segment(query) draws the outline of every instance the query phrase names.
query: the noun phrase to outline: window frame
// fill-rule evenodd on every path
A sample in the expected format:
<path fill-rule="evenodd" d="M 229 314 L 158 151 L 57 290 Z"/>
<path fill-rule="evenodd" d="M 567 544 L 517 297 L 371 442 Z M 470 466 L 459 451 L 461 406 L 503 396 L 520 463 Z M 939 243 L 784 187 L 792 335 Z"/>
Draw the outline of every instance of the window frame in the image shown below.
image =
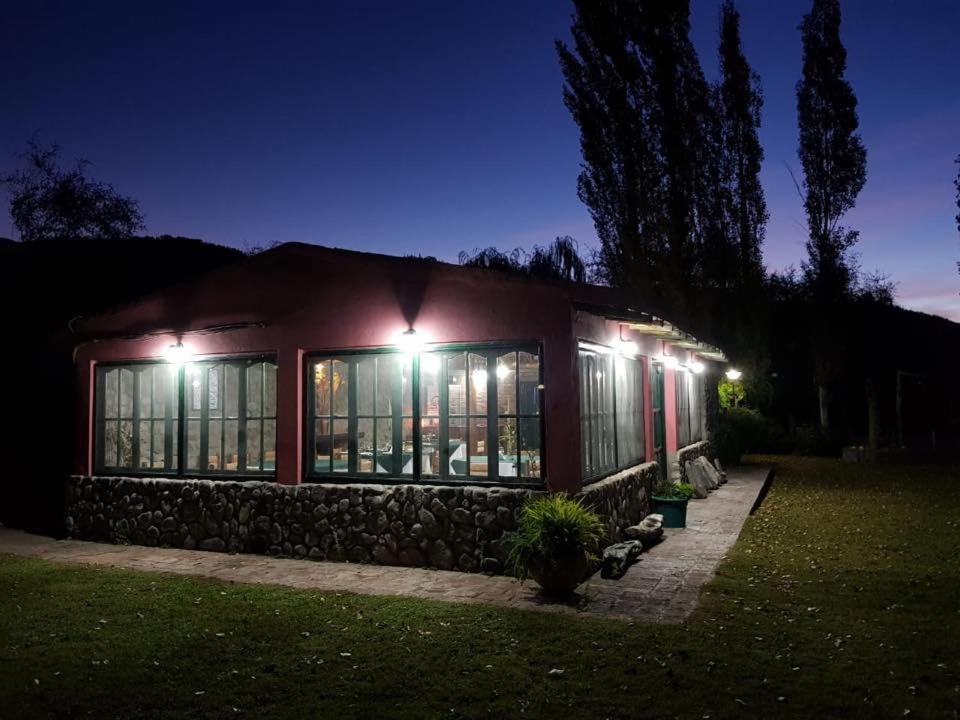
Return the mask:
<path fill-rule="evenodd" d="M 648 462 L 648 450 L 646 436 L 646 387 L 649 380 L 648 357 L 644 355 L 623 356 L 610 347 L 599 344 L 591 340 L 580 338 L 577 341 L 577 395 L 580 406 L 580 428 L 581 478 L 583 483 L 593 483 L 627 469 Z M 581 366 L 581 353 L 588 353 L 596 357 L 609 357 L 610 375 L 607 382 L 611 396 L 611 409 L 613 440 L 612 449 L 613 465 L 597 470 L 593 468 L 588 472 L 585 453 L 583 399 L 583 374 Z M 637 399 L 640 405 L 640 443 L 642 447 L 642 457 L 636 461 L 631 461 L 627 464 L 620 464 L 621 446 L 618 425 L 618 414 L 620 403 L 618 399 L 617 382 L 618 363 L 621 359 L 637 363 L 641 382 Z M 591 401 L 597 400 L 591 395 Z M 591 421 L 590 432 L 593 426 Z"/>
<path fill-rule="evenodd" d="M 239 471 L 217 470 L 187 470 L 186 463 L 188 430 L 186 367 L 194 362 L 199 364 L 271 362 L 277 369 L 277 391 L 276 404 L 272 418 L 264 414 L 263 409 L 257 419 L 261 422 L 271 419 L 277 424 L 279 417 L 279 366 L 276 353 L 260 352 L 249 354 L 233 354 L 197 357 L 178 366 L 162 359 L 144 358 L 95 362 L 93 368 L 93 424 L 91 437 L 93 461 L 93 476 L 109 476 L 206 479 L 215 480 L 253 481 L 276 478 L 279 461 L 275 446 L 274 468 L 270 470 L 249 470 Z M 167 418 L 166 423 L 175 420 L 177 427 L 175 437 L 177 468 L 151 470 L 103 465 L 102 436 L 104 421 L 103 410 L 105 399 L 102 380 L 104 372 L 112 368 L 121 368 L 135 366 L 168 367 L 176 374 L 174 393 L 177 404 L 177 415 L 175 419 Z M 201 433 L 208 433 L 210 429 L 202 427 L 205 419 L 201 421 Z M 134 417 L 138 414 L 135 394 Z M 238 456 L 240 442 L 238 429 Z M 261 442 L 261 456 L 264 447 Z"/>
<path fill-rule="evenodd" d="M 318 471 L 314 468 L 315 442 L 314 424 L 316 420 L 314 387 L 311 374 L 318 360 L 352 357 L 366 355 L 407 354 L 394 346 L 370 347 L 366 348 L 314 350 L 304 354 L 302 371 L 303 383 L 303 483 L 411 485 L 463 487 L 473 485 L 526 488 L 541 488 L 546 485 L 547 463 L 545 448 L 546 435 L 543 392 L 544 364 L 542 346 L 539 342 L 521 341 L 499 341 L 488 343 L 463 343 L 431 344 L 429 348 L 413 354 L 411 358 L 412 383 L 413 467 L 410 475 L 351 472 L 349 465 L 347 472 Z M 490 354 L 503 351 L 526 352 L 536 355 L 538 359 L 538 384 L 537 403 L 539 423 L 540 463 L 540 476 L 536 478 L 494 475 L 489 472 L 491 463 L 488 462 L 488 474 L 484 476 L 472 475 L 450 476 L 449 472 L 426 476 L 422 471 L 422 454 L 421 361 L 421 353 L 469 353 Z M 497 374 L 488 372 L 487 401 L 487 436 L 497 433 L 499 418 L 496 396 Z M 445 391 L 440 402 L 440 424 L 442 437 L 447 436 L 449 416 Z M 356 417 L 349 420 L 351 428 L 356 424 Z M 355 395 L 352 383 L 347 392 Z M 469 408 L 466 417 L 470 417 Z"/>

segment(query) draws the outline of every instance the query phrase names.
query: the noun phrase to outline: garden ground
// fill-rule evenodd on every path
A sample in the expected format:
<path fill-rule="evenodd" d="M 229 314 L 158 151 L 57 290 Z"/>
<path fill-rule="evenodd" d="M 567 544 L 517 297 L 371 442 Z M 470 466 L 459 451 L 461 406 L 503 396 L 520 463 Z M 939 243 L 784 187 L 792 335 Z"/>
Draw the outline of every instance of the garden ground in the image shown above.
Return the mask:
<path fill-rule="evenodd" d="M 960 474 L 957 466 L 855 465 L 828 460 L 783 457 L 755 459 L 778 467 L 770 493 L 702 595 L 701 605 L 686 624 L 672 626 L 629 623 L 430 601 L 315 592 L 58 564 L 4 556 L 0 563 L 0 717 L 518 717 L 809 717 L 956 717 L 960 704 Z"/>

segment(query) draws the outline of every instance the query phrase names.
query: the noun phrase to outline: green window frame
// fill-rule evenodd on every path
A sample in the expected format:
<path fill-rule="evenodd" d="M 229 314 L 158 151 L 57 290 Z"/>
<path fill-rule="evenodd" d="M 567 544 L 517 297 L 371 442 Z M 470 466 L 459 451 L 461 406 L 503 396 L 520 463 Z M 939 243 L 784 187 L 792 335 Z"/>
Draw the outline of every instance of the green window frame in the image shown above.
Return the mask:
<path fill-rule="evenodd" d="M 212 358 L 179 366 L 164 362 L 106 363 L 97 365 L 95 372 L 95 472 L 119 474 L 236 478 L 248 475 L 269 476 L 276 474 L 276 361 L 271 357 L 257 356 L 241 358 Z"/>
<path fill-rule="evenodd" d="M 639 357 L 633 358 L 615 354 L 612 349 L 590 343 L 581 343 L 578 349 L 578 365 L 581 439 L 581 472 L 584 480 L 594 480 L 644 462 L 646 457 L 644 409 L 645 358 Z"/>
<path fill-rule="evenodd" d="M 543 481 L 542 364 L 539 346 L 467 346 L 438 347 L 412 356 L 390 349 L 310 355 L 306 364 L 306 478 L 345 479 L 370 478 L 411 482 L 540 485 Z"/>

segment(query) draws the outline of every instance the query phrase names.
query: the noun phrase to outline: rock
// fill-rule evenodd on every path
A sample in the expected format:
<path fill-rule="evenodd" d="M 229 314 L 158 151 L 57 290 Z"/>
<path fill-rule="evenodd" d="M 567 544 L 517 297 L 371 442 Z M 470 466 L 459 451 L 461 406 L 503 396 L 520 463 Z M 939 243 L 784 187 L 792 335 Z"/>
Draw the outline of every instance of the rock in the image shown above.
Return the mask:
<path fill-rule="evenodd" d="M 417 548 L 405 547 L 400 550 L 398 557 L 400 564 L 407 566 L 420 566 L 424 564 L 424 558 L 421 552 Z"/>
<path fill-rule="evenodd" d="M 433 513 L 425 509 L 419 510 L 419 520 L 425 534 L 430 538 L 439 538 L 442 532 L 442 528 L 436 519 Z"/>
<path fill-rule="evenodd" d="M 218 552 L 224 552 L 226 549 L 226 545 L 223 540 L 217 537 L 212 537 L 201 541 L 199 547 L 203 550 Z"/>
<path fill-rule="evenodd" d="M 469 511 L 461 507 L 457 507 L 452 511 L 450 516 L 452 521 L 456 524 L 466 525 L 467 524 L 473 525 L 473 520 Z"/>
<path fill-rule="evenodd" d="M 695 493 L 695 497 L 702 499 L 707 497 L 709 490 L 709 485 L 701 466 L 691 461 L 685 462 L 685 470 L 687 478 L 687 482 L 693 486 Z"/>
<path fill-rule="evenodd" d="M 645 549 L 651 547 L 661 541 L 664 532 L 662 526 L 663 520 L 663 516 L 659 514 L 650 514 L 640 524 L 625 528 L 623 532 L 624 536 L 628 539 L 640 541 Z"/>
<path fill-rule="evenodd" d="M 719 459 L 720 458 L 715 458 L 713 461 L 714 466 L 720 476 L 720 480 L 721 484 L 727 483 L 727 478 L 726 473 L 723 468 Z"/>
<path fill-rule="evenodd" d="M 429 557 L 431 564 L 438 568 L 447 570 L 452 569 L 454 563 L 453 554 L 444 541 L 436 538 L 429 546 Z"/>
<path fill-rule="evenodd" d="M 605 548 L 603 552 L 603 564 L 600 569 L 600 577 L 615 580 L 622 578 L 628 567 L 636 561 L 643 549 L 643 544 L 638 540 L 628 540 Z"/>
<path fill-rule="evenodd" d="M 380 564 L 387 565 L 395 565 L 397 562 L 397 557 L 390 549 L 383 545 L 378 545 L 373 549 L 372 553 L 374 561 Z"/>
<path fill-rule="evenodd" d="M 431 500 L 430 510 L 437 518 L 443 518 L 447 516 L 448 512 L 447 508 L 439 498 L 435 497 Z"/>
<path fill-rule="evenodd" d="M 464 553 L 459 556 L 457 563 L 458 569 L 465 572 L 474 572 L 477 568 L 477 563 L 474 557 L 465 553 Z"/>
<path fill-rule="evenodd" d="M 624 575 L 630 564 L 636 561 L 643 549 L 641 541 L 637 540 L 631 540 L 608 546 L 603 552 L 602 558 L 601 577 L 609 579 L 619 579 Z"/>
<path fill-rule="evenodd" d="M 491 557 L 486 557 L 482 559 L 481 568 L 484 573 L 497 574 L 501 574 L 503 570 L 503 567 L 501 563 L 497 558 Z"/>
<path fill-rule="evenodd" d="M 720 476 L 713 464 L 704 456 L 699 456 L 695 462 L 701 466 L 711 486 L 711 489 L 716 489 L 721 483 Z"/>

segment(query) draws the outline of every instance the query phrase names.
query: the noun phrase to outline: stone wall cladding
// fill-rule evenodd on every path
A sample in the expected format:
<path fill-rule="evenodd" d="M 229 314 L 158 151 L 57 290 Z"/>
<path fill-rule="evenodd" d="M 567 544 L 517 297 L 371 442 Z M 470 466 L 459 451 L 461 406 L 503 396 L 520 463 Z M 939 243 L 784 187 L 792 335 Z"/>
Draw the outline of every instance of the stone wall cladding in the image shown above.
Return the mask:
<path fill-rule="evenodd" d="M 679 466 L 680 478 L 680 482 L 684 483 L 688 482 L 685 465 L 687 461 L 692 461 L 701 456 L 707 456 L 708 459 L 712 460 L 714 456 L 711 444 L 709 440 L 704 440 L 679 449 L 677 453 L 677 461 Z"/>
<path fill-rule="evenodd" d="M 361 484 L 307 484 L 288 486 L 274 483 L 74 476 L 67 489 L 66 529 L 70 535 L 80 539 L 227 552 L 265 553 L 322 560 L 364 562 L 502 573 L 506 554 L 503 535 L 516 527 L 524 501 L 543 492 L 525 489 Z"/>
<path fill-rule="evenodd" d="M 603 518 L 607 526 L 607 535 L 606 542 L 610 543 L 619 542 L 623 539 L 622 532 L 625 528 L 639 523 L 651 510 L 651 498 L 658 474 L 656 461 L 635 466 L 598 481 L 585 486 L 577 496 Z"/>

